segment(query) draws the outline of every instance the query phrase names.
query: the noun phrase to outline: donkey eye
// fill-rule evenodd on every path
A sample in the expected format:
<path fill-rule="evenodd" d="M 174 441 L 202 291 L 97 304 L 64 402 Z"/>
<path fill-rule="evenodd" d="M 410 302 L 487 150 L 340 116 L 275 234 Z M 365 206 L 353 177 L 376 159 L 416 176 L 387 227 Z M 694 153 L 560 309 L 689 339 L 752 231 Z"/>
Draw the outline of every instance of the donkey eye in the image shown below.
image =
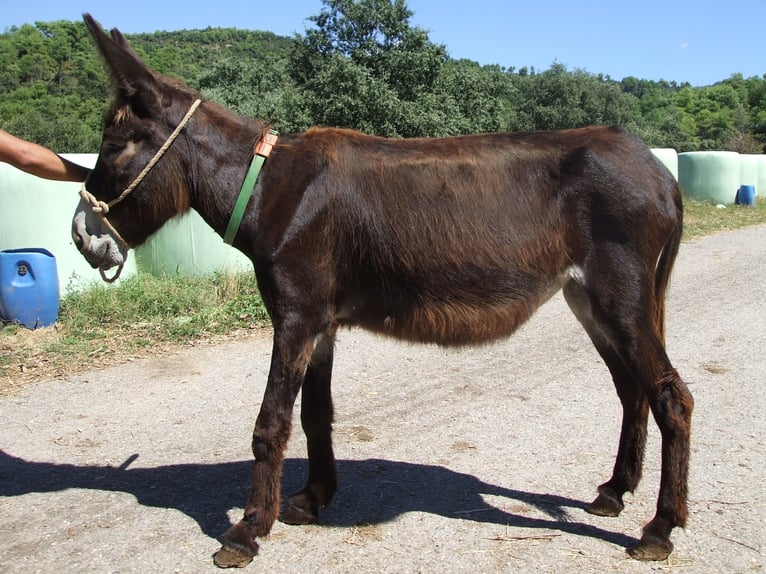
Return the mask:
<path fill-rule="evenodd" d="M 104 142 L 103 146 L 101 151 L 103 155 L 108 156 L 114 156 L 120 153 L 125 149 L 125 145 L 119 142 L 109 141 L 111 142 Z"/>

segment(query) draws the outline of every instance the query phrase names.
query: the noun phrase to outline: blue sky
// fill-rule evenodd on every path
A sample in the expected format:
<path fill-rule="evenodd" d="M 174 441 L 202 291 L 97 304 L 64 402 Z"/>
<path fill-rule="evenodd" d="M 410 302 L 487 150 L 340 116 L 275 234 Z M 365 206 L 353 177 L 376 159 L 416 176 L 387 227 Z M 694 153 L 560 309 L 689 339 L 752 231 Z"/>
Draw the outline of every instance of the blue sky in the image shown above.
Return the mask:
<path fill-rule="evenodd" d="M 444 44 L 452 58 L 467 58 L 483 64 L 496 64 L 517 69 L 526 66 L 545 71 L 554 62 L 595 74 L 602 73 L 618 80 L 629 75 L 645 79 L 688 82 L 698 87 L 727 79 L 733 73 L 762 77 L 766 72 L 766 0 L 642 0 L 634 2 L 615 0 L 408 0 L 407 5 L 415 13 L 411 23 L 428 31 L 431 41 Z M 101 0 L 8 0 L 0 11 L 0 32 L 14 25 L 62 19 L 79 20 L 83 12 L 89 12 L 107 28 L 116 27 L 126 33 L 218 27 L 265 30 L 288 36 L 305 31 L 308 17 L 319 13 L 322 7 L 321 0 L 246 1 L 240 0 L 179 1 L 175 0 L 132 0 L 128 2 L 105 2 Z"/>

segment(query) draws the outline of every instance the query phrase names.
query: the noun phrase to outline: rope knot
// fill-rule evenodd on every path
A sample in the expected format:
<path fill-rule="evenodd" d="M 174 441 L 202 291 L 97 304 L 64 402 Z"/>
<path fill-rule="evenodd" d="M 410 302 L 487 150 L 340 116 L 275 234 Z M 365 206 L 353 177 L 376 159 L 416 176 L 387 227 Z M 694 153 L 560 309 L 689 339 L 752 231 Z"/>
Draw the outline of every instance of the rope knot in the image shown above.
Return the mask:
<path fill-rule="evenodd" d="M 80 197 L 88 203 L 94 213 L 105 215 L 109 212 L 109 204 L 96 198 L 93 194 L 88 191 L 84 182 L 83 183 L 79 192 Z"/>
<path fill-rule="evenodd" d="M 98 213 L 102 215 L 106 215 L 109 211 L 109 205 L 102 201 L 97 200 L 95 203 L 91 203 L 92 210 L 96 213 Z"/>

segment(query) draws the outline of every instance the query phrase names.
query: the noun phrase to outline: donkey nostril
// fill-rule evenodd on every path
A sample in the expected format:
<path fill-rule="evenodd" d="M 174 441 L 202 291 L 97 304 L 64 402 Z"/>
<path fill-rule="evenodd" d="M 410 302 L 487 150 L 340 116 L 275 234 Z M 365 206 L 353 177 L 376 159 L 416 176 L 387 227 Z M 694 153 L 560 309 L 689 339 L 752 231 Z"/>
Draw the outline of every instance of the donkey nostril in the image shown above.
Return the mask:
<path fill-rule="evenodd" d="M 84 241 L 82 237 L 78 234 L 74 233 L 73 232 L 72 237 L 76 247 L 78 250 L 82 250 L 83 244 L 84 246 Z"/>

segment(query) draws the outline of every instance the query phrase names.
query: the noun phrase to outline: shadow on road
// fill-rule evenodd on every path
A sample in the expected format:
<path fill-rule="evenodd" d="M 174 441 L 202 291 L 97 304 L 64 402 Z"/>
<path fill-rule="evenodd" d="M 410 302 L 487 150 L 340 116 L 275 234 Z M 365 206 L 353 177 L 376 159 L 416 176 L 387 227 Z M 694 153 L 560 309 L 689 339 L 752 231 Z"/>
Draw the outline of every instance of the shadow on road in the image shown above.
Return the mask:
<path fill-rule="evenodd" d="M 514 490 L 486 483 L 471 475 L 455 472 L 444 467 L 378 459 L 338 461 L 341 487 L 332 504 L 320 515 L 320 524 L 332 527 L 347 527 L 388 522 L 407 512 L 417 511 L 466 520 L 512 527 L 555 530 L 598 539 L 624 547 L 635 546 L 637 539 L 574 520 L 567 509 L 585 509 L 585 503 L 564 497 Z M 61 464 L 27 461 L 0 451 L 0 496 L 9 497 L 74 489 L 87 489 L 131 494 L 144 506 L 179 510 L 196 521 L 205 534 L 215 538 L 230 526 L 226 511 L 244 505 L 249 487 L 252 460 L 212 464 L 193 464 L 171 465 L 152 468 L 130 468 L 139 455 L 132 455 L 120 467 Z M 285 461 L 282 492 L 289 493 L 301 488 L 307 469 L 306 460 L 290 459 Z M 503 497 L 539 511 L 521 508 L 524 514 L 543 514 L 548 518 L 535 518 L 505 511 L 488 503 L 482 496 Z"/>

